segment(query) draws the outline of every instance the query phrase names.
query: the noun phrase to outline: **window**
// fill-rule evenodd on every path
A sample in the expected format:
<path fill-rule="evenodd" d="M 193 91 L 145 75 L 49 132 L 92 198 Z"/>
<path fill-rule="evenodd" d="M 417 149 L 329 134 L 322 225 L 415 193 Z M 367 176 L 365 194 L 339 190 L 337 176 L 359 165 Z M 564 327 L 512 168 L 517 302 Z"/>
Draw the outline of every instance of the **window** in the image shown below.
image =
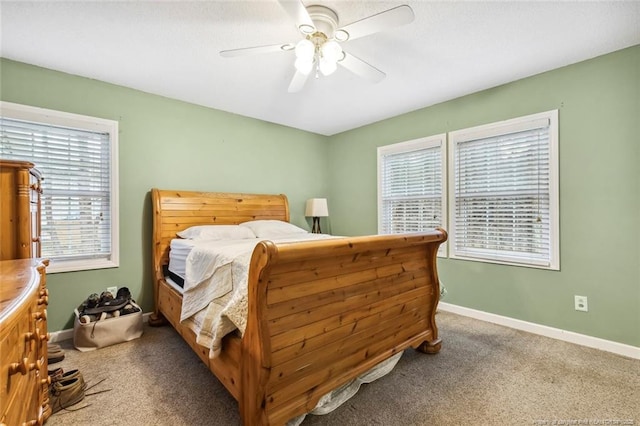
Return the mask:
<path fill-rule="evenodd" d="M 556 110 L 520 118 L 449 133 L 449 208 L 451 215 L 449 226 L 450 257 L 455 258 L 521 265 L 559 270 L 558 193 L 558 115 Z"/>
<path fill-rule="evenodd" d="M 378 148 L 378 233 L 383 234 L 418 232 L 442 226 L 446 223 L 446 194 L 444 190 L 445 175 L 445 134 L 404 142 Z M 443 255 L 447 252 L 442 244 L 439 254 Z"/>
<path fill-rule="evenodd" d="M 55 272 L 94 269 L 118 266 L 118 196 L 117 167 L 118 123 L 114 121 L 1 102 L 0 133 L 2 141 L 0 156 L 7 159 L 26 160 L 34 163 L 44 176 L 41 204 L 41 256 L 52 260 L 48 272 Z"/>

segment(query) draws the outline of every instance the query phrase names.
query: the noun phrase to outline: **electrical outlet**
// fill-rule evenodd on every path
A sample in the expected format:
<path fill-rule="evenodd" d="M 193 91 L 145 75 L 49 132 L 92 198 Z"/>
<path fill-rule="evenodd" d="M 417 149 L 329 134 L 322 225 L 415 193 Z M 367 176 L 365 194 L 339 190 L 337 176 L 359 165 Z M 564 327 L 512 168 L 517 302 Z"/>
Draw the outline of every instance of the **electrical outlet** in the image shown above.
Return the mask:
<path fill-rule="evenodd" d="M 588 301 L 586 296 L 584 296 L 574 295 L 575 309 L 575 310 L 580 311 L 588 312 Z"/>
<path fill-rule="evenodd" d="M 115 298 L 117 294 L 117 286 L 113 286 L 115 287 L 109 287 L 105 290 L 109 292 L 113 295 L 114 299 Z"/>

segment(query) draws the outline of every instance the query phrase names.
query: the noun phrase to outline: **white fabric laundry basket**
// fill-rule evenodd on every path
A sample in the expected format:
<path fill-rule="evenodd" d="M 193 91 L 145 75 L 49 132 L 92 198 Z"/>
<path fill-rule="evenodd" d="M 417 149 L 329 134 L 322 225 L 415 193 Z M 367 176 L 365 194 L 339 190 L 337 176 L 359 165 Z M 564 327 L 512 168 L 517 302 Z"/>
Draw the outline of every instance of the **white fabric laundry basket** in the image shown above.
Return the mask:
<path fill-rule="evenodd" d="M 80 322 L 80 314 L 78 309 L 74 309 L 75 315 L 74 329 L 73 338 L 75 348 L 81 351 L 89 351 L 139 338 L 143 333 L 143 323 L 142 310 L 137 304 L 130 302 L 138 311 L 129 314 L 106 318 L 101 320 L 84 323 Z"/>

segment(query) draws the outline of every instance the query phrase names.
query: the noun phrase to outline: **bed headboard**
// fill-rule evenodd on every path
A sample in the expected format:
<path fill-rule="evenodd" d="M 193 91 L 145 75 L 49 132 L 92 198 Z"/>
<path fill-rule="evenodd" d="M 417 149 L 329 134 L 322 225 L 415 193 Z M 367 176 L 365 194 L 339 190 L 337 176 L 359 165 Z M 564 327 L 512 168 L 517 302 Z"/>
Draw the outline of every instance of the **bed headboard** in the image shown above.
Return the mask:
<path fill-rule="evenodd" d="M 151 190 L 153 210 L 153 259 L 154 275 L 156 279 L 162 278 L 162 267 L 168 263 L 168 257 L 170 241 L 176 237 L 176 233 L 189 227 L 197 225 L 236 224 L 252 220 L 265 219 L 272 219 L 288 221 L 290 217 L 287 197 L 283 195 L 207 192 L 164 190 L 155 188 Z"/>

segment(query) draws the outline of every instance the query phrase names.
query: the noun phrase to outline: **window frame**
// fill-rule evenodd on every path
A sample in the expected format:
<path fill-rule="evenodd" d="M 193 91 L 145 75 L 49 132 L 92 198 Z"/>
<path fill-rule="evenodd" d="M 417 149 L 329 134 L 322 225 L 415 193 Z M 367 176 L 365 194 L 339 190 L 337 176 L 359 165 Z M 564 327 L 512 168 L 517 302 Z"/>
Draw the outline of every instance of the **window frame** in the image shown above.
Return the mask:
<path fill-rule="evenodd" d="M 454 131 L 448 133 L 449 170 L 448 181 L 448 193 L 450 214 L 448 228 L 450 241 L 449 258 L 454 259 L 509 265 L 552 270 L 560 270 L 559 199 L 559 160 L 558 109 L 539 113 Z M 483 255 L 474 256 L 457 252 L 454 241 L 456 237 L 456 166 L 458 150 L 458 143 L 470 140 L 486 138 L 513 133 L 525 130 L 530 124 L 541 120 L 548 120 L 549 126 L 549 142 L 548 146 L 549 164 L 549 232 L 550 236 L 549 247 L 550 254 L 548 264 L 533 260 L 526 261 L 503 255 L 494 257 Z"/>
<path fill-rule="evenodd" d="M 441 180 L 442 184 L 441 193 L 441 227 L 446 227 L 448 220 L 447 185 L 447 169 L 448 165 L 447 160 L 447 137 L 446 133 L 405 141 L 383 146 L 377 147 L 377 198 L 378 234 L 382 234 L 383 226 L 383 217 L 382 176 L 383 156 L 391 154 L 404 153 L 428 148 L 440 147 L 441 169 Z M 441 244 L 437 254 L 440 257 L 447 257 L 448 249 L 448 243 Z"/>
<path fill-rule="evenodd" d="M 80 129 L 92 132 L 104 132 L 109 133 L 110 145 L 109 149 L 110 161 L 110 203 L 111 225 L 110 231 L 111 247 L 111 252 L 107 259 L 60 260 L 50 259 L 50 263 L 47 269 L 47 273 L 68 272 L 119 267 L 119 196 L 118 161 L 118 147 L 119 125 L 118 121 L 59 111 L 19 104 L 4 101 L 0 101 L 0 111 L 2 117 L 49 125 Z"/>

